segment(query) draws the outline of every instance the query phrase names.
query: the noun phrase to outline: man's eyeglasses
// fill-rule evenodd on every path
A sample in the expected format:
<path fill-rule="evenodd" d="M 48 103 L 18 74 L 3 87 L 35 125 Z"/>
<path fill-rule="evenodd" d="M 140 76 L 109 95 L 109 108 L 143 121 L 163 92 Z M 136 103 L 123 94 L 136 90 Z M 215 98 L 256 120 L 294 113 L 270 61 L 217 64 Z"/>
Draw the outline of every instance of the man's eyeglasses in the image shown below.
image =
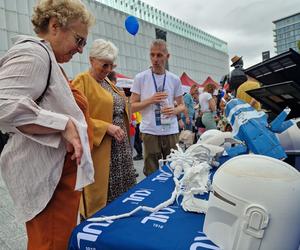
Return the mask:
<path fill-rule="evenodd" d="M 87 41 L 86 43 L 87 40 L 83 37 L 78 34 L 78 33 L 71 29 L 69 29 L 74 35 L 75 41 L 77 46 L 82 48 L 86 45 Z"/>

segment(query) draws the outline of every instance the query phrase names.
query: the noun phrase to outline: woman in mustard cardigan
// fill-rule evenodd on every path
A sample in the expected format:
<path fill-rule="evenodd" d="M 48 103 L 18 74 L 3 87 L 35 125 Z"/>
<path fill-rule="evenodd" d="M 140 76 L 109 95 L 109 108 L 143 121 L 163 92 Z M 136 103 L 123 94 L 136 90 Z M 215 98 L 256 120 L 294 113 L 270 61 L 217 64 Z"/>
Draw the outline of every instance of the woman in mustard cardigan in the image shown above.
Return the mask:
<path fill-rule="evenodd" d="M 92 155 L 95 171 L 95 182 L 84 188 L 81 201 L 80 212 L 84 218 L 88 218 L 107 204 L 136 184 L 136 179 L 132 159 L 132 153 L 129 141 L 129 118 L 125 99 L 121 93 L 106 76 L 113 70 L 118 51 L 117 47 L 112 43 L 102 39 L 98 39 L 93 42 L 90 52 L 90 60 L 91 68 L 86 72 L 80 74 L 73 80 L 73 86 L 81 91 L 88 99 L 90 115 L 94 130 Z"/>

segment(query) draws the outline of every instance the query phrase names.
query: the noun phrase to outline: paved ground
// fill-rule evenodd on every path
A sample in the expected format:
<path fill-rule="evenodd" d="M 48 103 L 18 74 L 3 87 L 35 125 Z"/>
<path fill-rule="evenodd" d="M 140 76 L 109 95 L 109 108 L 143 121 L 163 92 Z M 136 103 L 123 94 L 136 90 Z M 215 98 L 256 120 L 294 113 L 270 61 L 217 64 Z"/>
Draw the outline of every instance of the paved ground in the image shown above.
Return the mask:
<path fill-rule="evenodd" d="M 25 232 L 24 225 L 15 222 L 14 212 L 14 208 L 12 202 L 12 201 L 4 184 L 2 178 L 0 178 L 0 250 L 22 250 L 26 249 L 26 236 Z"/>
<path fill-rule="evenodd" d="M 0 174 L 0 250 L 26 250 L 27 239 L 25 231 L 25 225 L 21 224 L 15 222 L 14 212 L 14 208 L 10 197 Z M 138 182 L 142 180 L 144 176 L 142 172 L 143 166 L 143 160 L 138 161 L 134 161 L 134 165 L 137 170 L 139 177 L 137 178 Z"/>

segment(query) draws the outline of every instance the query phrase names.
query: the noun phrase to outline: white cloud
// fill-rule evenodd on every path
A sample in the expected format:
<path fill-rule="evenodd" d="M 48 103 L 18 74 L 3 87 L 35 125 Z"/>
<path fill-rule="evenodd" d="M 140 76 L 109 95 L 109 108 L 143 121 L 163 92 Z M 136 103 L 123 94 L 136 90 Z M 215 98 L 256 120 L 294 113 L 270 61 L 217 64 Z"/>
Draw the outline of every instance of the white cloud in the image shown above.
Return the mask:
<path fill-rule="evenodd" d="M 269 50 L 274 56 L 274 41 L 273 32 L 274 26 L 272 21 L 300 12 L 300 4 L 299 0 L 249 0 L 245 1 L 237 0 L 184 0 L 141 0 L 159 9 L 168 13 L 227 42 L 229 51 L 229 58 L 236 54 L 244 57 L 245 68 L 261 61 L 261 52 Z"/>

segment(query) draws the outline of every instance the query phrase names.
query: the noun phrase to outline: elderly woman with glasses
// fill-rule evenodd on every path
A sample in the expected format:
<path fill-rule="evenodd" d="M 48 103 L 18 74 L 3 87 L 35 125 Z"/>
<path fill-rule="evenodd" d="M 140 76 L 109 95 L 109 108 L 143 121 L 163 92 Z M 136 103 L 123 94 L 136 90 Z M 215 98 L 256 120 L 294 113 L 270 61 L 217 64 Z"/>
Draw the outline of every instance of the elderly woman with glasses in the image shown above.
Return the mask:
<path fill-rule="evenodd" d="M 28 249 L 67 249 L 69 236 L 76 225 L 81 194 L 78 190 L 94 181 L 94 170 L 90 150 L 86 118 L 88 117 L 87 103 L 83 96 L 74 90 L 74 99 L 71 89 L 63 71 L 59 64 L 69 62 L 75 53 L 82 53 L 90 27 L 95 19 L 80 0 L 40 0 L 34 8 L 32 20 L 36 37 L 28 36 L 19 36 L 15 39 L 15 43 L 0 60 L 0 129 L 9 134 L 9 139 L 1 154 L 0 163 L 2 176 L 15 205 L 16 219 L 20 222 L 26 222 L 26 226 L 28 238 Z"/>
<path fill-rule="evenodd" d="M 109 41 L 98 39 L 93 42 L 90 52 L 90 67 L 89 71 L 79 74 L 72 83 L 74 87 L 82 91 L 87 98 L 89 103 L 91 120 L 93 127 L 93 132 L 94 136 L 92 154 L 95 172 L 95 182 L 84 188 L 82 196 L 82 201 L 80 210 L 83 217 L 88 218 L 107 204 L 136 184 L 136 180 L 132 158 L 132 153 L 129 140 L 129 116 L 124 95 L 118 89 L 106 76 L 114 69 L 118 51 L 115 45 Z"/>

